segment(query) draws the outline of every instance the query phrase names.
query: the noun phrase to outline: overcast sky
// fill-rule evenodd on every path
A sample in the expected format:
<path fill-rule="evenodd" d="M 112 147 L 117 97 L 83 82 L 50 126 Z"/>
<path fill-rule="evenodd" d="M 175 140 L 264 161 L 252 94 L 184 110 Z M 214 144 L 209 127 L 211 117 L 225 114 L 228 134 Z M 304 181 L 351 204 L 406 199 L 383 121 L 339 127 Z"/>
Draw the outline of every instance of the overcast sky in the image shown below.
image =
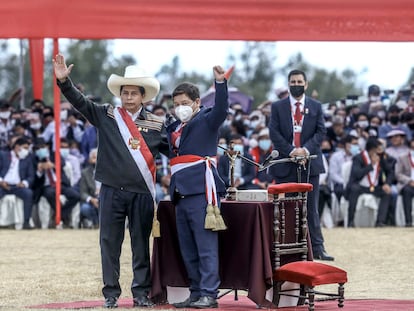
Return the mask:
<path fill-rule="evenodd" d="M 275 52 L 278 66 L 284 65 L 291 56 L 301 52 L 305 60 L 315 66 L 329 70 L 340 70 L 350 68 L 359 74 L 360 80 L 366 88 L 370 84 L 376 83 L 383 89 L 401 89 L 408 78 L 411 70 L 414 65 L 414 43 L 353 42 L 276 42 Z M 134 55 L 141 66 L 154 73 L 159 70 L 161 65 L 170 63 L 175 54 L 180 56 L 181 64 L 184 70 L 194 70 L 200 72 L 207 72 L 216 64 L 227 64 L 227 56 L 231 53 L 237 55 L 242 49 L 245 42 L 239 41 L 188 41 L 182 40 L 178 41 L 170 40 L 115 40 L 114 49 L 114 54 L 124 54 L 129 53 Z M 278 81 L 277 84 L 282 84 L 286 81 Z"/>

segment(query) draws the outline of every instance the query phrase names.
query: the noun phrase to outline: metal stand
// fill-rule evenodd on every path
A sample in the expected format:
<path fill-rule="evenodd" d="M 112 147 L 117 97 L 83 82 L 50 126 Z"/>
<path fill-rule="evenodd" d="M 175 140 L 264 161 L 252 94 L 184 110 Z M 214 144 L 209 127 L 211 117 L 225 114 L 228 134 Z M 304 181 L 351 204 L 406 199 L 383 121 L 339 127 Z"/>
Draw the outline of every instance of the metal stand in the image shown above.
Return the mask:
<path fill-rule="evenodd" d="M 237 200 L 236 199 L 237 193 L 237 189 L 234 184 L 234 174 L 235 162 L 237 158 L 239 158 L 247 162 L 260 168 L 261 164 L 255 162 L 241 155 L 239 151 L 234 151 L 232 146 L 228 149 L 218 145 L 218 147 L 224 150 L 226 155 L 229 159 L 230 163 L 229 172 L 230 188 L 229 186 L 226 190 L 226 200 L 233 201 Z"/>

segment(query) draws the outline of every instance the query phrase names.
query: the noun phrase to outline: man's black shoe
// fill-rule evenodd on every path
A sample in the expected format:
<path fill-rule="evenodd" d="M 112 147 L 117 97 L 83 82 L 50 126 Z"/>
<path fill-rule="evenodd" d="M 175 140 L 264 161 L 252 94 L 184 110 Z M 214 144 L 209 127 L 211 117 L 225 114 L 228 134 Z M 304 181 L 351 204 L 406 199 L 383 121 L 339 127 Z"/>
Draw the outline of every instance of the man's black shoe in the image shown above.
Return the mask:
<path fill-rule="evenodd" d="M 331 256 L 326 253 L 326 251 L 321 251 L 323 252 L 315 252 L 313 255 L 314 259 L 319 260 L 330 261 L 334 261 L 334 257 Z"/>
<path fill-rule="evenodd" d="M 117 308 L 118 306 L 117 301 L 117 297 L 107 297 L 105 300 L 105 302 L 103 306 L 105 308 Z"/>
<path fill-rule="evenodd" d="M 34 228 L 32 227 L 31 227 L 29 223 L 24 223 L 22 228 L 25 230 L 31 230 Z"/>
<path fill-rule="evenodd" d="M 190 306 L 192 308 L 202 309 L 211 308 L 218 308 L 218 304 L 216 299 L 212 297 L 206 296 L 202 296 L 204 297 L 200 297 L 197 301 L 191 303 Z"/>
<path fill-rule="evenodd" d="M 138 296 L 133 298 L 133 306 L 136 307 L 153 307 L 156 305 L 146 296 Z"/>
<path fill-rule="evenodd" d="M 194 298 L 188 297 L 186 300 L 178 303 L 173 303 L 173 306 L 176 308 L 189 308 L 191 307 L 191 303 L 193 303 L 198 300 L 198 298 Z"/>

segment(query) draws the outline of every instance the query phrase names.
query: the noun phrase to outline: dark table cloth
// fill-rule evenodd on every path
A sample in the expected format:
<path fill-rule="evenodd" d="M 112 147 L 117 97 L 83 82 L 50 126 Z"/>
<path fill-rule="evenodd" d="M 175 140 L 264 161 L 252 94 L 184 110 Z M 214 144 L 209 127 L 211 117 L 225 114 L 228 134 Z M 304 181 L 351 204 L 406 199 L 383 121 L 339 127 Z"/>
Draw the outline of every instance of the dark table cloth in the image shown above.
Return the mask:
<path fill-rule="evenodd" d="M 221 283 L 220 289 L 239 289 L 248 291 L 248 297 L 257 304 L 263 307 L 274 307 L 271 302 L 265 299 L 266 292 L 272 285 L 273 264 L 272 259 L 273 223 L 273 202 L 246 202 L 222 201 L 221 212 L 228 229 L 219 233 L 219 267 Z M 179 248 L 175 219 L 175 207 L 170 201 L 161 201 L 158 207 L 158 218 L 160 222 L 161 238 L 154 238 L 152 258 L 152 286 L 151 297 L 158 303 L 167 302 L 166 286 L 179 287 L 188 287 L 189 283 Z M 282 259 L 282 264 L 301 259 L 289 256 Z M 286 217 L 289 218 L 289 212 Z M 311 252 L 309 255 L 311 260 Z"/>

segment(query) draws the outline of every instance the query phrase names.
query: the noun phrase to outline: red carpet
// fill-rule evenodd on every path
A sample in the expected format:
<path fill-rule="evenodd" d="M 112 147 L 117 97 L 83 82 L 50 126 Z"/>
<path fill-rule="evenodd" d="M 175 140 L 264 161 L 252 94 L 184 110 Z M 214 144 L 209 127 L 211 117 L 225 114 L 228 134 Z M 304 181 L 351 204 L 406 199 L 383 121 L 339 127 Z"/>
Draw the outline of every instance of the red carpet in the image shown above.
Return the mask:
<path fill-rule="evenodd" d="M 367 300 L 345 300 L 344 308 L 339 309 L 335 301 L 316 302 L 315 307 L 316 311 L 343 311 L 351 310 L 354 311 L 392 311 L 396 310 L 401 311 L 414 311 L 414 300 L 381 300 L 377 299 Z M 219 301 L 219 308 L 214 310 L 221 311 L 250 311 L 257 310 L 256 305 L 245 296 L 239 296 L 239 300 L 235 301 L 232 295 L 222 297 Z M 97 301 L 82 301 L 59 303 L 54 303 L 32 306 L 28 308 L 70 309 L 97 308 L 102 306 L 103 302 L 101 299 Z M 132 299 L 119 299 L 119 308 L 132 308 Z M 298 307 L 288 307 L 280 308 L 277 310 L 286 311 L 302 311 L 307 310 L 307 306 L 302 306 Z M 170 305 L 160 305 L 148 310 L 179 310 Z"/>

